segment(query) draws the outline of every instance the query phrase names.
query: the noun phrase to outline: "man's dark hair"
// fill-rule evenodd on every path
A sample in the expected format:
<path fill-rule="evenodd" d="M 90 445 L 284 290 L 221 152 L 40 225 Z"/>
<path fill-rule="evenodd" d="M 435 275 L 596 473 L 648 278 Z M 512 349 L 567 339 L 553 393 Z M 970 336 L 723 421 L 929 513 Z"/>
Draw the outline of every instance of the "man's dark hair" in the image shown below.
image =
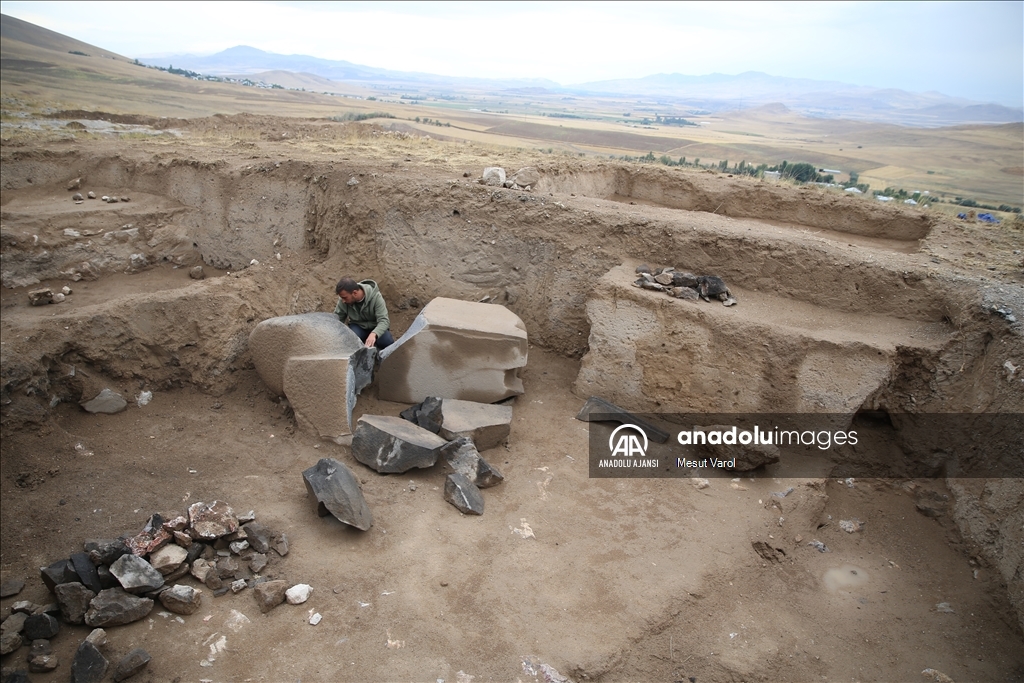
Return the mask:
<path fill-rule="evenodd" d="M 360 285 L 355 280 L 350 277 L 344 277 L 336 284 L 336 294 L 340 294 L 343 290 L 350 293 L 360 288 Z"/>

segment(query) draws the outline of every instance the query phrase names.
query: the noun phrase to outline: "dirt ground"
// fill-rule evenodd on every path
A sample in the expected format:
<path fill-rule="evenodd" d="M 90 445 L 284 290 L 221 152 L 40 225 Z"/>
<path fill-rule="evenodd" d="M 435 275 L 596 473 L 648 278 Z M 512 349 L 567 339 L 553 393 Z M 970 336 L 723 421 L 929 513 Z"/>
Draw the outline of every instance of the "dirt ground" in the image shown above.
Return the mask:
<path fill-rule="evenodd" d="M 965 356 L 986 333 L 1019 361 L 1020 325 L 997 333 L 944 311 L 938 281 L 962 281 L 1012 307 L 1021 293 L 1020 231 L 974 232 L 950 223 L 929 224 L 926 238 L 905 239 L 927 220 L 869 206 L 858 221 L 822 222 L 829 197 L 806 202 L 815 211 L 787 215 L 771 197 L 803 196 L 791 188 L 770 189 L 753 216 L 714 215 L 719 195 L 762 192 L 727 177 L 694 175 L 701 204 L 683 208 L 665 191 L 627 194 L 609 184 L 588 195 L 602 169 L 571 161 L 544 169 L 551 192 L 502 195 L 474 183 L 490 152 L 372 132 L 335 140 L 312 124 L 248 120 L 239 130 L 282 129 L 307 142 L 288 144 L 249 138 L 233 149 L 199 133 L 212 126 L 206 119 L 172 140 L 93 139 L 3 147 L 3 418 L 0 561 L 4 579 L 25 579 L 26 589 L 0 603 L 5 618 L 15 601 L 51 602 L 37 570 L 80 549 L 83 541 L 138 532 L 151 513 L 176 514 L 198 501 L 222 500 L 289 537 L 290 553 L 273 559 L 264 575 L 314 586 L 310 601 L 261 614 L 249 590 L 216 598 L 205 588 L 201 610 L 180 619 L 157 608 L 141 622 L 109 629 L 108 659 L 142 646 L 154 657 L 142 681 L 488 681 L 492 680 L 913 681 L 932 668 L 957 681 L 1024 681 L 1024 638 L 998 558 L 962 532 L 952 509 L 930 518 L 915 507 L 922 489 L 950 495 L 944 480 L 716 478 L 703 490 L 687 480 L 593 479 L 588 477 L 588 426 L 574 418 L 586 397 L 573 393 L 590 332 L 584 305 L 591 283 L 620 262 L 664 252 L 672 220 L 704 241 L 684 257 L 701 266 L 719 263 L 723 276 L 753 292 L 766 290 L 758 254 L 785 273 L 789 263 L 764 245 L 784 245 L 807 283 L 786 279 L 794 317 L 813 303 L 862 321 L 864 311 L 949 329 Z M 507 446 L 482 453 L 506 478 L 485 493 L 485 515 L 464 516 L 442 499 L 442 467 L 385 477 L 355 462 L 349 450 L 297 426 L 285 400 L 269 395 L 244 352 L 247 332 L 264 317 L 333 308 L 332 282 L 344 271 L 385 281 L 395 332 L 403 332 L 431 296 L 491 297 L 523 316 L 532 342 Z M 365 533 L 316 515 L 300 473 L 324 456 L 340 459 L 358 475 L 376 523 Z M 53 644 L 61 663 L 55 674 L 30 674 L 31 681 L 66 676 L 87 627 L 63 625 Z M 1002 355 L 984 361 L 1003 384 L 986 384 L 987 408 L 1019 411 L 1020 388 L 1001 377 Z M 868 274 L 856 293 L 822 279 L 814 268 L 846 259 Z M 128 409 L 116 415 L 89 415 L 77 405 L 106 385 L 130 399 Z M 131 194 L 128 204 L 72 203 L 65 183 L 78 175 L 99 194 Z M 871 297 L 914 270 L 937 272 L 911 297 Z M 74 291 L 64 303 L 31 308 L 28 290 L 68 284 Z M 355 414 L 396 414 L 407 406 L 378 401 L 372 384 L 360 399 Z M 899 239 L 858 228 L 888 220 L 898 227 Z M 75 265 L 91 258 L 99 277 L 74 280 Z M 27 646 L 3 658 L 3 669 L 24 668 Z M 746 264 L 720 256 L 751 240 Z M 145 268 L 124 266 L 137 249 L 148 255 Z M 843 532 L 838 520 L 865 520 L 859 533 Z M 774 561 L 755 552 L 754 541 L 775 547 Z M 190 280 L 188 270 L 205 262 L 206 280 Z M 509 153 L 504 166 L 528 165 L 530 158 Z M 147 406 L 130 400 L 145 389 L 154 393 Z M 139 234 L 102 236 L 132 224 Z"/>

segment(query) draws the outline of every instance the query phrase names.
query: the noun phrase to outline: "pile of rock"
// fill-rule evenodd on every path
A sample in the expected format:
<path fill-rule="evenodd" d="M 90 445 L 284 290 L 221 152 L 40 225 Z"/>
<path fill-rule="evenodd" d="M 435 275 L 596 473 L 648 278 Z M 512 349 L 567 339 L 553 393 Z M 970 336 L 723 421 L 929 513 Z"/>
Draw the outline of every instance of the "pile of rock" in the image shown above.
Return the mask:
<path fill-rule="evenodd" d="M 502 187 L 529 192 L 536 186 L 540 179 L 540 174 L 535 167 L 524 167 L 510 177 L 506 177 L 505 169 L 501 167 L 488 167 L 483 170 L 482 176 L 478 182 L 489 186 Z"/>
<path fill-rule="evenodd" d="M 484 502 L 480 489 L 497 485 L 504 480 L 500 471 L 480 456 L 480 451 L 496 447 L 508 439 L 512 414 L 511 406 L 480 403 L 469 401 L 429 397 L 422 402 L 402 412 L 401 417 L 365 415 L 358 420 L 352 443 L 352 452 L 355 459 L 380 473 L 402 473 L 415 468 L 431 468 L 441 459 L 452 471 L 445 481 L 444 498 L 463 513 L 481 515 L 484 511 Z M 317 501 L 317 512 L 321 517 L 331 513 L 340 521 L 366 531 L 372 524 L 372 517 L 357 481 L 350 469 L 337 460 L 325 458 L 302 473 L 307 489 Z"/>
<path fill-rule="evenodd" d="M 28 291 L 29 304 L 33 306 L 38 306 L 62 302 L 72 293 L 72 289 L 68 286 L 64 286 L 61 291 L 55 293 L 51 287 L 46 287 Z"/>
<path fill-rule="evenodd" d="M 633 282 L 634 286 L 644 289 L 664 292 L 673 297 L 688 300 L 696 300 L 700 297 L 709 302 L 713 299 L 720 301 L 726 306 L 733 306 L 738 302 L 728 288 L 723 279 L 715 275 L 699 275 L 669 267 L 659 267 L 653 271 L 646 263 L 636 267 L 638 279 Z"/>
<path fill-rule="evenodd" d="M 252 588 L 258 605 L 263 613 L 286 600 L 302 602 L 310 594 L 287 596 L 289 583 L 270 580 L 264 576 L 275 555 L 283 558 L 289 551 L 287 535 L 274 533 L 255 520 L 253 512 L 238 517 L 226 502 L 216 501 L 209 503 L 198 502 L 188 507 L 187 514 L 165 519 L 161 514 L 152 515 L 141 532 L 113 539 L 85 541 L 82 550 L 40 569 L 41 580 L 54 597 L 54 603 L 39 606 L 24 599 L 12 605 L 12 614 L 1 624 L 0 651 L 5 656 L 30 643 L 29 663 L 31 671 L 49 671 L 59 666 L 48 642 L 59 633 L 61 622 L 94 627 L 95 631 L 81 644 L 72 666 L 74 680 L 101 680 L 109 663 L 98 650 L 105 642 L 104 628 L 132 623 L 149 615 L 157 599 L 167 611 L 182 615 L 193 614 L 201 605 L 203 590 L 176 581 L 190 575 L 217 596 Z M 122 680 L 140 670 L 150 661 L 145 651 L 132 651 L 115 669 L 115 680 Z M 24 587 L 24 581 L 4 582 L 4 597 L 17 594 Z"/>

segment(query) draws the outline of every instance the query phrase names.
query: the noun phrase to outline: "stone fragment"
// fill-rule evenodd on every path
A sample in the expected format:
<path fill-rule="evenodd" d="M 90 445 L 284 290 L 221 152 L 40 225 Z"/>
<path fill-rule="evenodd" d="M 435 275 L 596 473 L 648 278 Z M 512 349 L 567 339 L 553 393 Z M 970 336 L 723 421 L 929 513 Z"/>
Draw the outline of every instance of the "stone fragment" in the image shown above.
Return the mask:
<path fill-rule="evenodd" d="M 180 579 L 188 572 L 189 567 L 187 562 L 182 562 L 176 569 L 164 577 L 164 582 L 169 584 Z"/>
<path fill-rule="evenodd" d="M 274 580 L 256 584 L 253 589 L 253 593 L 261 612 L 266 613 L 278 605 L 285 601 L 285 595 L 288 588 L 287 582 L 282 580 Z"/>
<path fill-rule="evenodd" d="M 156 528 L 145 530 L 135 536 L 124 539 L 126 545 L 132 554 L 142 557 L 158 550 L 169 543 L 172 538 L 170 533 L 158 524 Z"/>
<path fill-rule="evenodd" d="M 197 558 L 191 565 L 191 574 L 201 582 L 205 582 L 211 571 L 216 573 L 216 564 L 201 558 Z"/>
<path fill-rule="evenodd" d="M 268 529 L 260 523 L 256 521 L 250 521 L 242 527 L 245 530 L 250 547 L 258 553 L 265 553 L 269 551 L 270 547 L 270 533 Z"/>
<path fill-rule="evenodd" d="M 30 305 L 35 306 L 45 305 L 53 302 L 53 291 L 49 288 L 41 288 L 36 290 L 32 290 L 28 292 L 29 301 Z"/>
<path fill-rule="evenodd" d="M 115 667 L 112 675 L 114 682 L 119 682 L 129 678 L 139 673 L 145 668 L 151 660 L 151 655 L 145 650 L 141 648 L 136 648 L 127 653 L 118 663 Z"/>
<path fill-rule="evenodd" d="M 82 641 L 77 650 L 71 668 L 71 683 L 98 683 L 103 680 L 108 668 L 109 663 L 96 646 L 87 641 Z"/>
<path fill-rule="evenodd" d="M 11 613 L 23 613 L 27 615 L 30 615 L 36 612 L 39 606 L 32 602 L 27 600 L 20 600 L 22 601 L 17 601 L 11 605 Z"/>
<path fill-rule="evenodd" d="M 401 473 L 414 468 L 428 468 L 436 462 L 439 450 L 446 442 L 443 438 L 400 418 L 388 416 L 364 415 L 358 420 L 351 448 L 355 459 L 381 473 Z"/>
<path fill-rule="evenodd" d="M 686 300 L 699 300 L 699 293 L 691 287 L 679 286 L 677 287 L 672 287 L 669 291 L 670 295 L 676 298 Z"/>
<path fill-rule="evenodd" d="M 5 598 L 14 596 L 21 592 L 25 585 L 25 581 L 18 579 L 10 579 L 0 583 L 0 598 Z"/>
<path fill-rule="evenodd" d="M 244 551 L 249 548 L 249 544 L 247 540 L 242 540 L 238 541 L 230 542 L 229 547 L 230 551 L 234 554 L 239 555 Z"/>
<path fill-rule="evenodd" d="M 696 289 L 699 285 L 700 280 L 696 274 L 684 271 L 672 271 L 672 285 L 676 287 L 683 287 Z"/>
<path fill-rule="evenodd" d="M 52 646 L 50 640 L 46 639 L 39 639 L 31 641 L 30 647 L 29 658 L 42 655 L 48 655 L 52 654 Z"/>
<path fill-rule="evenodd" d="M 151 554 L 149 560 L 150 564 L 162 575 L 167 576 L 179 568 L 185 560 L 188 554 L 186 549 L 176 544 L 168 544 Z"/>
<path fill-rule="evenodd" d="M 469 514 L 482 515 L 484 511 L 484 500 L 477 486 L 472 483 L 467 477 L 458 473 L 451 473 L 446 479 L 444 489 L 444 499 L 462 512 Z"/>
<path fill-rule="evenodd" d="M 105 630 L 101 628 L 94 628 L 88 635 L 85 640 L 91 643 L 98 648 L 106 647 L 107 642 L 107 635 Z"/>
<path fill-rule="evenodd" d="M 669 272 L 663 272 L 655 276 L 655 282 L 664 286 L 669 286 L 673 284 L 673 273 Z"/>
<path fill-rule="evenodd" d="M 234 581 L 230 584 L 230 588 L 233 593 L 238 593 L 245 589 L 248 585 L 246 580 L 242 579 L 239 579 Z"/>
<path fill-rule="evenodd" d="M 193 539 L 186 533 L 182 531 L 172 531 L 172 535 L 176 544 L 186 549 L 190 548 L 193 544 Z"/>
<path fill-rule="evenodd" d="M 116 560 L 110 567 L 111 574 L 115 576 L 123 589 L 131 593 L 143 593 L 158 589 L 164 585 L 164 578 L 149 562 L 133 554 L 126 554 Z"/>
<path fill-rule="evenodd" d="M 178 614 L 188 615 L 193 613 L 198 610 L 201 604 L 201 591 L 182 584 L 177 584 L 159 594 L 159 599 L 162 605 L 169 611 Z"/>
<path fill-rule="evenodd" d="M 116 587 L 120 586 L 118 580 L 111 573 L 108 566 L 104 565 L 98 565 L 96 568 L 100 583 L 101 589 Z"/>
<path fill-rule="evenodd" d="M 509 436 L 512 417 L 512 406 L 489 404 L 446 398 L 441 401 L 442 424 L 438 435 L 448 440 L 462 436 L 469 437 L 479 451 L 490 449 L 503 443 Z"/>
<path fill-rule="evenodd" d="M 178 515 L 168 520 L 165 520 L 162 525 L 164 529 L 170 532 L 181 531 L 187 527 L 189 523 L 189 519 L 183 515 Z"/>
<path fill-rule="evenodd" d="M 81 188 L 82 179 L 78 177 L 68 181 L 67 188 L 68 191 L 76 190 Z"/>
<path fill-rule="evenodd" d="M 428 396 L 420 403 L 410 407 L 400 413 L 400 417 L 436 434 L 440 431 L 442 418 L 441 415 L 441 399 L 437 397 Z"/>
<path fill-rule="evenodd" d="M 353 176 L 347 181 L 346 185 L 350 187 L 355 187 L 355 186 L 359 185 L 359 181 L 357 178 Z"/>
<path fill-rule="evenodd" d="M 148 615 L 153 608 L 154 602 L 151 598 L 138 597 L 118 588 L 104 589 L 91 601 L 89 609 L 85 616 L 85 624 L 94 627 L 104 627 L 124 625 L 141 619 Z"/>
<path fill-rule="evenodd" d="M 214 501 L 209 504 L 198 502 L 190 506 L 188 510 L 191 526 L 195 536 L 202 539 L 212 540 L 236 531 L 238 527 L 238 523 L 233 511 L 227 503 L 220 501 Z"/>
<path fill-rule="evenodd" d="M 266 554 L 260 553 L 254 553 L 249 562 L 249 568 L 254 574 L 258 574 L 268 565 L 268 558 Z"/>
<path fill-rule="evenodd" d="M 611 421 L 623 424 L 632 424 L 641 427 L 649 439 L 658 443 L 664 443 L 669 439 L 669 434 L 644 419 L 629 412 L 617 405 L 595 396 L 591 396 L 587 400 L 575 418 L 581 421 Z"/>
<path fill-rule="evenodd" d="M 464 476 L 479 488 L 486 488 L 494 486 L 503 481 L 503 475 L 481 457 L 472 440 L 467 437 L 458 437 L 444 446 L 440 451 L 440 455 L 454 471 Z"/>
<path fill-rule="evenodd" d="M 97 194 L 93 191 L 89 191 L 86 195 L 88 199 L 95 199 Z"/>
<path fill-rule="evenodd" d="M 246 513 L 238 515 L 238 520 L 240 524 L 245 525 L 251 522 L 255 521 L 255 514 L 254 510 L 251 510 Z"/>
<path fill-rule="evenodd" d="M 84 196 L 80 193 L 75 193 L 72 197 L 73 201 L 77 203 L 84 201 Z"/>
<path fill-rule="evenodd" d="M 217 562 L 217 574 L 222 579 L 229 578 L 233 578 L 240 568 L 239 562 L 234 557 L 222 557 Z"/>
<path fill-rule="evenodd" d="M 70 555 L 70 561 L 75 571 L 84 585 L 95 593 L 98 593 L 102 588 L 96 567 L 87 552 L 77 552 Z"/>
<path fill-rule="evenodd" d="M 506 174 L 504 168 L 500 167 L 487 167 L 483 169 L 482 179 L 484 184 L 491 186 L 495 186 L 499 187 L 504 185 L 506 181 Z"/>
<path fill-rule="evenodd" d="M 215 570 L 209 572 L 203 584 L 208 588 L 214 591 L 219 591 L 223 586 L 223 582 L 217 571 Z"/>
<path fill-rule="evenodd" d="M 104 388 L 97 396 L 90 400 L 81 404 L 86 411 L 92 413 L 116 414 L 122 411 L 127 407 L 127 403 L 125 399 L 115 392 L 108 388 Z"/>
<path fill-rule="evenodd" d="M 22 631 L 23 635 L 27 640 L 50 639 L 56 636 L 60 629 L 60 623 L 56 618 L 49 614 L 43 614 L 31 615 L 26 620 Z"/>
<path fill-rule="evenodd" d="M 11 633 L 17 634 L 22 632 L 25 623 L 29 615 L 22 613 L 13 613 L 0 624 L 0 633 L 6 634 Z"/>
<path fill-rule="evenodd" d="M 522 187 L 533 186 L 539 182 L 541 177 L 539 171 L 534 167 L 525 167 L 518 170 L 511 178 L 514 183 Z"/>
<path fill-rule="evenodd" d="M 722 443 L 718 444 L 706 443 L 696 445 L 697 450 L 710 457 L 727 462 L 734 462 L 733 466 L 725 468 L 734 471 L 749 471 L 765 465 L 779 462 L 780 452 L 776 445 L 752 444 L 745 445 L 738 442 L 735 436 L 737 430 L 736 426 L 722 425 L 712 425 L 703 427 L 694 426 L 694 431 L 715 432 L 721 432 L 723 440 L 729 439 L 728 434 L 732 433 L 734 443 Z"/>
<path fill-rule="evenodd" d="M 372 515 L 363 497 L 360 485 L 348 467 L 335 459 L 323 458 L 314 466 L 309 468 L 303 472 L 303 478 L 308 492 L 317 502 L 317 512 L 320 517 L 325 516 L 329 513 L 344 523 L 365 531 L 373 525 Z"/>
<path fill-rule="evenodd" d="M 93 540 L 87 541 L 84 545 L 84 549 L 89 555 L 90 559 L 94 565 L 110 565 L 123 555 L 129 553 L 130 551 L 123 538 L 108 540 Z"/>
<path fill-rule="evenodd" d="M 20 633 L 12 631 L 0 633 L 0 655 L 5 656 L 19 649 L 22 645 L 24 640 Z"/>
<path fill-rule="evenodd" d="M 47 654 L 45 655 L 30 655 L 28 662 L 30 672 L 37 673 L 46 673 L 55 670 L 59 665 L 59 660 L 54 654 Z"/>
<path fill-rule="evenodd" d="M 424 307 L 404 335 L 380 354 L 379 397 L 384 400 L 406 403 L 419 403 L 429 396 L 490 403 L 523 393 L 523 384 L 518 372 L 527 362 L 528 342 L 526 328 L 519 317 L 501 305 L 470 302 L 436 297 Z"/>
<path fill-rule="evenodd" d="M 666 287 L 659 283 L 645 280 L 639 284 L 640 288 L 648 290 L 663 292 L 666 291 Z"/>
<path fill-rule="evenodd" d="M 287 589 L 285 596 L 288 603 L 294 605 L 301 604 L 308 600 L 312 592 L 312 587 L 307 584 L 298 584 Z"/>
<path fill-rule="evenodd" d="M 75 571 L 71 562 L 67 559 L 57 561 L 48 566 L 40 569 L 40 576 L 47 588 L 52 592 L 57 584 L 73 582 L 80 582 L 80 578 Z"/>
<path fill-rule="evenodd" d="M 61 614 L 65 621 L 72 624 L 80 624 L 84 623 L 85 614 L 88 609 L 90 601 L 97 595 L 99 591 L 94 591 L 82 584 L 73 582 L 57 585 L 54 591 Z"/>
<path fill-rule="evenodd" d="M 272 547 L 279 556 L 283 557 L 287 555 L 289 551 L 289 544 L 287 536 L 285 533 L 281 533 L 272 539 Z"/>
<path fill-rule="evenodd" d="M 190 279 L 200 280 L 205 279 L 205 272 L 202 265 L 196 265 L 190 269 L 189 274 Z"/>

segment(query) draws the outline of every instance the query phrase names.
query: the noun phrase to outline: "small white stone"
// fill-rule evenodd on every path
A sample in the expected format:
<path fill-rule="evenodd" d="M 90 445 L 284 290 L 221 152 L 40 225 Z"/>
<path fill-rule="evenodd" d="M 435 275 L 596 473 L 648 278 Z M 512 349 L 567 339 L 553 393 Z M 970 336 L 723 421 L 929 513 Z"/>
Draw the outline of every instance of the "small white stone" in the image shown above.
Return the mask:
<path fill-rule="evenodd" d="M 310 596 L 312 589 L 308 584 L 298 584 L 286 590 L 286 599 L 289 604 L 295 605 L 304 603 Z"/>
<path fill-rule="evenodd" d="M 322 619 L 322 615 L 319 613 L 314 613 L 309 619 L 310 625 L 317 625 Z"/>

